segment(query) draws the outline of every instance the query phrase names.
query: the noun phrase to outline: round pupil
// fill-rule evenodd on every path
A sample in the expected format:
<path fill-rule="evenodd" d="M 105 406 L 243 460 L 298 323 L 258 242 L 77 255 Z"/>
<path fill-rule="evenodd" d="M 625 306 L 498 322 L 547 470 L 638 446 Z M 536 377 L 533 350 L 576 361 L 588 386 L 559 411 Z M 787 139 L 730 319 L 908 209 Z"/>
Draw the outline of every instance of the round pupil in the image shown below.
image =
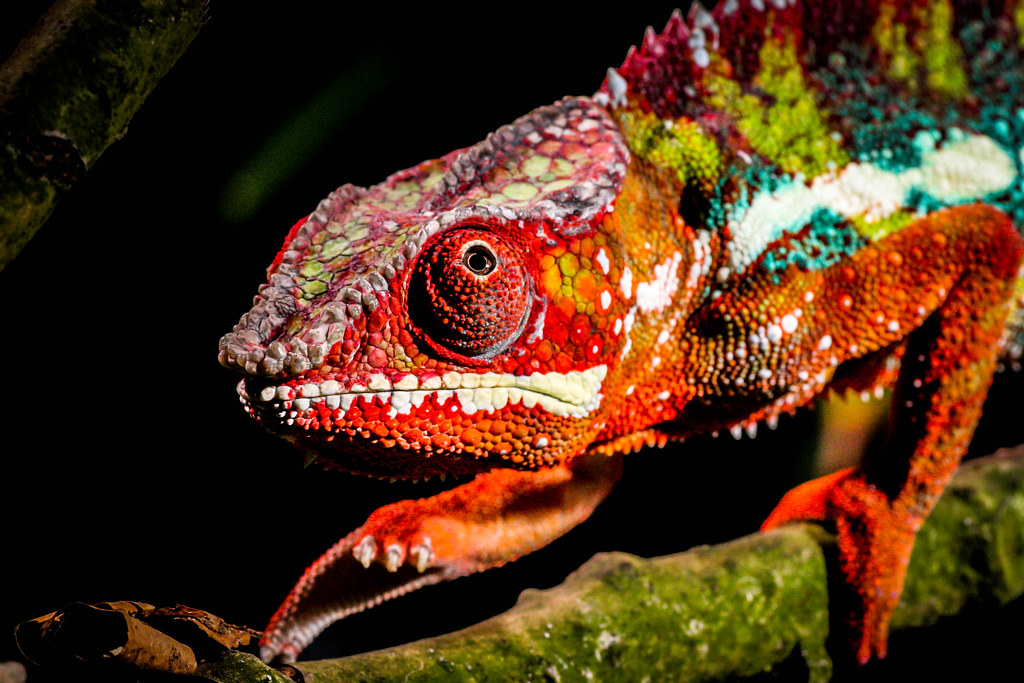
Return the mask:
<path fill-rule="evenodd" d="M 467 249 L 463 257 L 463 263 L 470 271 L 477 275 L 486 275 L 493 271 L 496 265 L 496 259 L 493 253 L 485 247 L 480 245 L 475 245 Z"/>

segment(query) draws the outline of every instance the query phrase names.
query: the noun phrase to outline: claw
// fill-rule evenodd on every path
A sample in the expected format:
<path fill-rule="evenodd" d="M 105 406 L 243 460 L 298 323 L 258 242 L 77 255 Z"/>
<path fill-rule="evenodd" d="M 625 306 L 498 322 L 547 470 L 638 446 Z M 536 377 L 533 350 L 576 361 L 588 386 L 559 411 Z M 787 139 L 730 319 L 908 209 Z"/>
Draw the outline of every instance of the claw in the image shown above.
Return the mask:
<path fill-rule="evenodd" d="M 433 556 L 432 544 L 429 538 L 425 538 L 422 542 L 411 549 L 410 554 L 411 559 L 420 573 L 424 572 L 429 566 Z"/>
<path fill-rule="evenodd" d="M 386 555 L 385 566 L 389 572 L 396 572 L 402 564 L 403 557 L 403 551 L 401 546 L 397 544 L 391 544 L 386 551 Z"/>
<path fill-rule="evenodd" d="M 353 550 L 354 557 L 362 564 L 364 568 L 369 568 L 376 555 L 376 542 L 372 536 L 365 536 Z"/>
<path fill-rule="evenodd" d="M 503 469 L 493 470 L 449 491 L 425 499 L 400 501 L 376 510 L 363 525 L 340 540 L 310 566 L 271 619 L 261 639 L 261 657 L 266 661 L 291 661 L 331 623 L 417 589 L 506 563 L 549 543 L 586 518 L 608 492 L 621 473 L 621 455 L 586 454 L 574 459 L 572 464 L 529 473 Z M 384 567 L 365 569 L 374 562 Z"/>

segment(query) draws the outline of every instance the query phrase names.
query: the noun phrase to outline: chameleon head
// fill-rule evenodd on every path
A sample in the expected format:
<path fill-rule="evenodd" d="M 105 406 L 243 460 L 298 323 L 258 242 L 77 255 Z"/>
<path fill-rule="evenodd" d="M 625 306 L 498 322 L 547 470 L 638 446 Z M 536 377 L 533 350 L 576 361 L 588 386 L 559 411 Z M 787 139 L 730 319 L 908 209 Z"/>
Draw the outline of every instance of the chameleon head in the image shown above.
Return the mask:
<path fill-rule="evenodd" d="M 481 143 L 405 170 L 370 188 L 344 186 L 325 199 L 315 212 L 292 228 L 250 310 L 220 343 L 221 364 L 246 373 L 237 390 L 248 412 L 267 427 L 343 469 L 382 476 L 420 476 L 437 473 L 470 473 L 498 466 L 532 468 L 553 464 L 582 449 L 599 429 L 603 381 L 623 342 L 614 321 L 624 315 L 617 295 L 624 270 L 610 218 L 625 174 L 629 154 L 607 112 L 587 98 L 572 98 L 541 108 L 494 133 Z"/>

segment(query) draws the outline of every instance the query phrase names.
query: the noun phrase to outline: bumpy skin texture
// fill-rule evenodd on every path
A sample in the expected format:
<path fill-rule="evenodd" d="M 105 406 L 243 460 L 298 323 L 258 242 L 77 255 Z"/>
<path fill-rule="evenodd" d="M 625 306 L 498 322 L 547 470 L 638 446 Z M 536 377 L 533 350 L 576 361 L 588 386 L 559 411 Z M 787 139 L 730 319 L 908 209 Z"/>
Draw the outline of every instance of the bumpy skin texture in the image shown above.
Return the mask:
<path fill-rule="evenodd" d="M 246 373 L 238 391 L 252 417 L 331 466 L 377 476 L 477 475 L 443 495 L 382 507 L 309 569 L 273 619 L 263 638 L 263 657 L 291 659 L 329 622 L 414 588 L 506 563 L 553 540 L 589 515 L 620 475 L 622 453 L 691 434 L 744 429 L 794 410 L 830 389 L 893 387 L 894 413 L 888 440 L 859 467 L 810 482 L 787 494 L 764 527 L 799 519 L 830 520 L 840 533 L 840 563 L 850 594 L 850 636 L 860 661 L 885 654 L 888 621 L 899 597 L 916 530 L 932 508 L 969 442 L 994 371 L 1021 356 L 1022 174 L 1024 135 L 1024 2 L 849 0 L 843 3 L 725 0 L 711 13 L 695 6 L 686 20 L 676 13 L 660 35 L 651 31 L 593 97 L 571 98 L 540 108 L 475 145 L 401 172 L 370 188 L 342 187 L 292 229 L 250 311 L 221 342 L 221 363 Z"/>

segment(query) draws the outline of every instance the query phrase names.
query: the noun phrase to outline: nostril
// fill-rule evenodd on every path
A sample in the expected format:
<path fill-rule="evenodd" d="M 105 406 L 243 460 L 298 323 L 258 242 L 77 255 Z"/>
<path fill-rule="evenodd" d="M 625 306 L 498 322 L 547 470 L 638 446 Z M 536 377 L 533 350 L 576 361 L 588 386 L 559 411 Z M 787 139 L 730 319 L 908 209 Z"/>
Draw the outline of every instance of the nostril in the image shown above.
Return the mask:
<path fill-rule="evenodd" d="M 264 356 L 266 351 L 259 341 L 255 334 L 248 330 L 240 332 L 233 332 L 222 337 L 219 343 L 219 361 L 223 366 L 233 370 L 245 372 L 252 374 L 254 367 L 260 363 Z"/>

